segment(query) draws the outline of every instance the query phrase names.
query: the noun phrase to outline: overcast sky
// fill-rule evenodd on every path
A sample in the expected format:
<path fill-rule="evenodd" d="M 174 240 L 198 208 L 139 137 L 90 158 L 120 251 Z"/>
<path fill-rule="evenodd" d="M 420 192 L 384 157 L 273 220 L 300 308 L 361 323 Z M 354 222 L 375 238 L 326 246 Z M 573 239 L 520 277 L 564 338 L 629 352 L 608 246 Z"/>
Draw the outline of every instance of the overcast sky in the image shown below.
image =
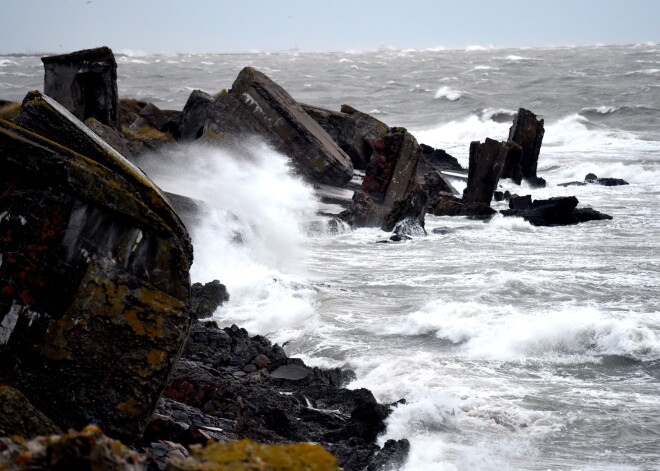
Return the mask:
<path fill-rule="evenodd" d="M 407 1 L 395 0 L 231 0 L 0 0 L 0 52 L 66 52 L 105 45 L 116 51 L 132 50 L 150 52 L 229 52 L 289 50 L 295 48 L 305 51 L 330 50 L 372 50 L 383 46 L 399 48 L 460 48 L 472 45 L 502 47 L 616 44 L 660 42 L 660 0 L 463 0 L 453 1 L 431 0 Z"/>

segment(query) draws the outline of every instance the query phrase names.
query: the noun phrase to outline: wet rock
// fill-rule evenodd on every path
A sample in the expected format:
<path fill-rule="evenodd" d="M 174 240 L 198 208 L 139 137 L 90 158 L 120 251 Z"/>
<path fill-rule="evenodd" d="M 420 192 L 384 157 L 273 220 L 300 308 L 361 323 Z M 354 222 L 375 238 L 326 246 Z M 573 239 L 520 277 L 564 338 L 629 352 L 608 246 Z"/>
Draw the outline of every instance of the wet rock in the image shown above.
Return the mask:
<path fill-rule="evenodd" d="M 422 236 L 426 235 L 424 218 L 426 213 L 426 205 L 428 198 L 428 194 L 419 185 L 403 198 L 395 202 L 390 212 L 386 216 L 381 229 L 386 232 L 394 231 L 398 236 Z"/>
<path fill-rule="evenodd" d="M 281 152 L 291 158 L 294 166 L 299 172 L 314 181 L 339 186 L 343 185 L 350 181 L 353 175 L 353 167 L 350 159 L 320 125 L 306 113 L 302 107 L 282 88 L 262 73 L 250 67 L 246 67 L 239 74 L 230 91 L 221 93 L 214 97 L 197 92 L 188 101 L 182 113 L 178 128 L 180 139 L 213 136 L 220 138 L 243 138 L 247 136 L 256 135 L 265 139 Z"/>
<path fill-rule="evenodd" d="M 521 107 L 514 117 L 513 123 L 510 129 L 508 140 L 517 143 L 522 149 L 522 155 L 520 161 L 520 175 L 533 187 L 545 187 L 545 180 L 537 176 L 538 159 L 544 134 L 544 120 L 538 120 L 535 114 Z M 512 160 L 512 165 L 506 167 L 507 172 L 503 172 L 500 178 L 510 178 L 515 181 L 518 177 L 518 170 Z"/>
<path fill-rule="evenodd" d="M 432 167 L 424 157 L 421 157 L 418 169 L 418 178 L 420 183 L 429 196 L 430 200 L 434 199 L 440 192 L 453 194 L 460 197 L 460 194 L 448 180 L 439 173 L 436 169 Z"/>
<path fill-rule="evenodd" d="M 425 144 L 420 144 L 422 154 L 422 158 L 438 171 L 442 170 L 457 171 L 465 171 L 456 158 L 452 156 L 442 149 L 436 149 Z"/>
<path fill-rule="evenodd" d="M 522 183 L 523 176 L 522 169 L 522 165 L 523 151 L 522 147 L 515 142 L 509 141 L 510 146 L 501 173 L 500 178 L 508 178 L 519 185 Z"/>
<path fill-rule="evenodd" d="M 465 216 L 473 218 L 483 219 L 488 218 L 495 214 L 495 210 L 491 208 L 489 203 L 479 202 L 466 202 L 464 199 L 458 198 L 450 194 L 441 193 L 432 201 L 427 205 L 427 212 L 437 216 Z"/>
<path fill-rule="evenodd" d="M 573 186 L 583 186 L 589 184 L 597 184 L 605 186 L 618 186 L 629 185 L 629 183 L 623 179 L 613 178 L 598 178 L 594 173 L 590 173 L 585 176 L 584 182 L 579 182 L 577 181 L 559 184 L 558 186 L 564 186 L 562 187 Z"/>
<path fill-rule="evenodd" d="M 591 208 L 578 208 L 574 210 L 574 216 L 581 222 L 586 222 L 596 220 L 612 220 L 613 217 L 604 213 L 598 211 Z"/>
<path fill-rule="evenodd" d="M 50 121 L 64 123 L 58 130 L 76 135 L 54 135 L 59 140 L 90 147 L 92 155 L 83 155 L 17 126 L 0 120 L 0 185 L 5 190 L 0 196 L 0 229 L 2 261 L 0 268 L 0 323 L 4 328 L 0 337 L 0 380 L 21 390 L 27 399 L 63 429 L 95 423 L 103 427 L 109 435 L 133 442 L 144 428 L 183 345 L 189 329 L 189 268 L 192 261 L 192 248 L 188 233 L 157 187 L 117 153 L 102 146 L 80 128 L 86 127 L 73 117 L 58 121 L 48 98 L 32 93 L 25 103 L 45 111 L 31 116 L 44 116 L 41 129 Z"/>
<path fill-rule="evenodd" d="M 369 163 L 374 147 L 375 141 L 385 135 L 389 128 L 386 124 L 367 114 L 359 111 L 348 105 L 342 105 L 340 112 L 333 111 L 318 107 L 302 104 L 303 108 L 311 117 L 315 119 L 340 147 L 350 157 L 355 169 L 365 170 Z"/>
<path fill-rule="evenodd" d="M 214 103 L 214 97 L 200 90 L 193 90 L 186 103 L 177 122 L 177 130 L 175 134 L 176 139 L 182 141 L 187 141 L 201 138 L 206 130 L 207 122 L 209 118 L 210 111 Z"/>
<path fill-rule="evenodd" d="M 528 208 L 524 208 L 525 204 L 520 204 L 521 209 L 512 209 L 501 211 L 504 216 L 513 216 L 522 217 L 533 225 L 542 226 L 571 225 L 592 220 L 597 220 L 612 219 L 612 217 L 589 208 L 576 209 L 578 202 L 577 197 L 572 196 L 568 197 L 557 197 L 544 200 L 538 200 L 532 201 Z"/>
<path fill-rule="evenodd" d="M 19 391 L 9 386 L 4 385 L 0 385 L 0 402 L 2 409 L 0 416 L 0 437 L 4 436 L 17 435 L 26 438 L 30 438 L 40 435 L 44 435 L 60 433 L 61 431 L 49 418 L 31 404 L 29 400 Z"/>
<path fill-rule="evenodd" d="M 216 309 L 229 299 L 229 294 L 227 291 L 226 286 L 220 283 L 217 279 L 203 285 L 200 283 L 194 283 L 191 288 L 191 308 L 195 319 L 204 319 L 212 316 Z"/>
<path fill-rule="evenodd" d="M 516 210 L 526 210 L 532 208 L 532 196 L 530 195 L 520 196 L 516 195 L 509 198 L 509 209 Z"/>
<path fill-rule="evenodd" d="M 499 181 L 501 172 L 508 155 L 516 146 L 487 138 L 483 144 L 479 142 L 475 141 L 470 144 L 469 165 L 467 186 L 464 191 L 463 198 L 466 203 L 482 203 L 489 204 L 493 198 L 493 194 Z"/>
<path fill-rule="evenodd" d="M 112 51 L 106 47 L 84 50 L 62 55 L 42 57 L 45 70 L 44 89 L 45 94 L 57 101 L 81 121 L 91 117 L 106 125 L 118 127 L 118 112 L 119 104 L 117 88 L 117 65 Z"/>
<path fill-rule="evenodd" d="M 402 208 L 412 208 L 417 207 L 413 201 L 407 202 L 409 198 L 417 198 L 415 189 L 419 187 L 417 176 L 417 169 L 421 153 L 420 148 L 414 137 L 403 128 L 390 128 L 389 132 L 382 138 L 376 141 L 374 145 L 374 152 L 362 183 L 361 191 L 356 193 L 348 212 L 342 213 L 342 217 L 353 227 L 380 227 L 384 225 L 391 227 L 399 221 L 394 215 L 393 211 L 395 203 Z"/>
<path fill-rule="evenodd" d="M 390 439 L 386 441 L 382 449 L 375 456 L 367 467 L 365 471 L 386 471 L 396 469 L 398 469 L 403 466 L 408 456 L 410 449 L 410 444 L 407 439 L 395 440 Z"/>

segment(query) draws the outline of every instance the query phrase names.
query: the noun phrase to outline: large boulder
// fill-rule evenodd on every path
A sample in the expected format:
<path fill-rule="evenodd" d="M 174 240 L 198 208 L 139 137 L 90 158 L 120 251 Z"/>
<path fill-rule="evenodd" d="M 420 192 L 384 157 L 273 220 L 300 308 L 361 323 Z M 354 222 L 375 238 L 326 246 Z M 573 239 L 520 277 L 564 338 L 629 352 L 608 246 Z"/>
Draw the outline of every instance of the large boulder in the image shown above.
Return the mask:
<path fill-rule="evenodd" d="M 366 170 L 372 154 L 375 141 L 385 135 L 390 128 L 384 123 L 366 113 L 359 111 L 348 105 L 342 105 L 340 112 L 303 104 L 303 109 L 323 127 L 326 131 L 350 157 L 355 169 Z"/>
<path fill-rule="evenodd" d="M 110 435 L 132 443 L 142 432 L 183 346 L 191 324 L 189 268 L 193 258 L 189 234 L 158 188 L 143 174 L 113 150 L 102 147 L 94 138 L 81 131 L 85 126 L 72 116 L 63 115 L 59 134 L 42 128 L 48 139 L 0 119 L 0 214 L 0 381 L 19 390 L 60 428 L 82 427 L 90 423 L 98 424 Z M 30 105 L 50 105 L 49 99 L 37 97 Z M 54 119 L 52 108 L 41 116 Z M 70 143 L 73 150 L 53 141 Z"/>
<path fill-rule="evenodd" d="M 224 91 L 213 97 L 200 91 L 193 92 L 180 117 L 178 128 L 179 139 L 194 139 L 206 136 L 213 138 L 241 138 L 255 135 L 265 139 L 279 151 L 288 156 L 299 173 L 317 182 L 340 186 L 350 181 L 353 176 L 353 167 L 349 157 L 317 122 L 282 88 L 262 73 L 250 67 L 246 67 L 239 74 L 230 91 Z"/>
<path fill-rule="evenodd" d="M 538 159 L 544 134 L 544 119 L 538 120 L 535 114 L 521 107 L 514 117 L 513 123 L 510 129 L 508 140 L 520 145 L 522 149 L 522 154 L 520 158 L 520 167 L 517 166 L 517 161 L 512 160 L 510 164 L 506 166 L 505 171 L 501 176 L 503 178 L 510 178 L 517 182 L 520 177 L 525 180 L 533 187 L 545 187 L 545 180 L 537 176 Z"/>
<path fill-rule="evenodd" d="M 406 206 L 405 199 L 411 197 L 415 188 L 419 186 L 417 175 L 417 169 L 421 154 L 420 148 L 414 137 L 405 128 L 390 128 L 389 132 L 374 143 L 374 151 L 361 186 L 361 190 L 355 193 L 353 201 L 348 211 L 341 215 L 352 227 L 382 227 L 388 218 L 387 226 L 399 221 L 388 217 L 398 200 L 401 205 Z"/>
<path fill-rule="evenodd" d="M 101 123 L 115 127 L 118 126 L 118 117 L 119 103 L 117 87 L 117 65 L 112 51 L 106 47 L 100 47 L 57 56 L 41 57 L 45 69 L 44 90 L 45 94 L 53 98 L 61 104 L 75 116 L 82 121 L 90 117 L 97 119 Z"/>
<path fill-rule="evenodd" d="M 495 190 L 499 181 L 501 173 L 509 153 L 515 148 L 515 144 L 506 143 L 487 138 L 483 144 L 477 141 L 471 142 L 469 152 L 469 165 L 467 185 L 463 197 L 466 203 L 483 203 L 490 204 Z"/>
<path fill-rule="evenodd" d="M 576 209 L 579 202 L 575 196 L 561 197 L 557 197 L 541 200 L 532 201 L 530 196 L 514 198 L 510 200 L 510 209 L 501 211 L 504 216 L 511 216 L 522 217 L 531 224 L 535 226 L 550 226 L 571 225 L 594 220 L 609 220 L 613 217 L 589 208 L 582 208 Z"/>

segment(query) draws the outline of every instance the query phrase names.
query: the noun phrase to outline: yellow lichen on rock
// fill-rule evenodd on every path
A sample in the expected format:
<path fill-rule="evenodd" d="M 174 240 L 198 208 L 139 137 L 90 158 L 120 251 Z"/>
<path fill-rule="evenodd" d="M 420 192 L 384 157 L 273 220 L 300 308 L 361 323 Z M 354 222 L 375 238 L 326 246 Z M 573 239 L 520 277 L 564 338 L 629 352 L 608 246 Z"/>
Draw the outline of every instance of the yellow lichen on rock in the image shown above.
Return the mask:
<path fill-rule="evenodd" d="M 306 443 L 283 445 L 265 445 L 246 440 L 225 443 L 212 443 L 202 448 L 192 448 L 192 457 L 185 460 L 169 460 L 165 471 L 339 471 L 337 460 L 321 446 Z"/>

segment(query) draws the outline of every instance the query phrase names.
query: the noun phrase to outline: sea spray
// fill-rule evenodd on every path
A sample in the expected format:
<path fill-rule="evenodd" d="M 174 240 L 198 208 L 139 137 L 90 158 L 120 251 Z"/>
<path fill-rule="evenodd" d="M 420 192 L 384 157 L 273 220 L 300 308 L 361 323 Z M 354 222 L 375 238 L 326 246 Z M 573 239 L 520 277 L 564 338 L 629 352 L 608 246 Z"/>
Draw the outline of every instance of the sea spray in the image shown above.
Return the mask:
<path fill-rule="evenodd" d="M 192 280 L 202 282 L 218 279 L 227 285 L 231 298 L 215 315 L 224 323 L 236 322 L 253 334 L 265 334 L 276 331 L 285 336 L 295 335 L 294 331 L 310 323 L 315 316 L 311 302 L 311 290 L 307 287 L 302 261 L 309 254 L 305 251 L 303 224 L 316 216 L 317 201 L 311 187 L 292 173 L 288 159 L 261 142 L 245 140 L 240 147 L 220 147 L 208 144 L 190 144 L 177 146 L 143 158 L 139 163 L 164 190 L 186 196 L 202 202 L 202 214 L 190 230 L 195 250 L 195 258 L 191 271 Z"/>

